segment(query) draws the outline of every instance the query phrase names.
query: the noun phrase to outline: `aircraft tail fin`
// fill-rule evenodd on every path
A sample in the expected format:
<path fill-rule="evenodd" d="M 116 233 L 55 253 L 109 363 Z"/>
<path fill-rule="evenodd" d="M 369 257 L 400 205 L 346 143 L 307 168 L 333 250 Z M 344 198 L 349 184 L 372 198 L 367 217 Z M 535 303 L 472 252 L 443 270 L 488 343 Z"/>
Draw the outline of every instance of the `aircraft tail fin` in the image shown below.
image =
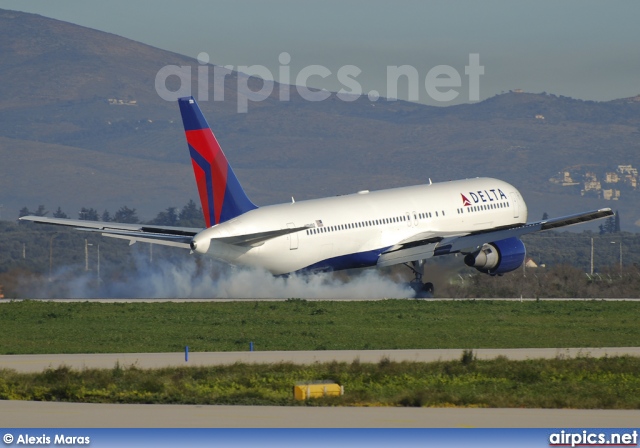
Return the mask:
<path fill-rule="evenodd" d="M 205 220 L 207 227 L 227 221 L 256 208 L 245 193 L 197 103 L 193 97 L 185 97 L 178 100 L 199 194 Z"/>

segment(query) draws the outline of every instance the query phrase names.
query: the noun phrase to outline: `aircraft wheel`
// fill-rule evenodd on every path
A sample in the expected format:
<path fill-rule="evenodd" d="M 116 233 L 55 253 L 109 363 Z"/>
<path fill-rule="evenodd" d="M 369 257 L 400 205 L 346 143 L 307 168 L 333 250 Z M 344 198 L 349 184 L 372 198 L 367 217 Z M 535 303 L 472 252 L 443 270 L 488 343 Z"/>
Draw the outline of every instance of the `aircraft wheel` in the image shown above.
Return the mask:
<path fill-rule="evenodd" d="M 415 298 L 420 299 L 429 298 L 433 298 L 434 292 L 434 285 L 430 282 L 426 282 L 428 283 L 416 285 L 412 284 L 412 286 L 415 292 Z"/>

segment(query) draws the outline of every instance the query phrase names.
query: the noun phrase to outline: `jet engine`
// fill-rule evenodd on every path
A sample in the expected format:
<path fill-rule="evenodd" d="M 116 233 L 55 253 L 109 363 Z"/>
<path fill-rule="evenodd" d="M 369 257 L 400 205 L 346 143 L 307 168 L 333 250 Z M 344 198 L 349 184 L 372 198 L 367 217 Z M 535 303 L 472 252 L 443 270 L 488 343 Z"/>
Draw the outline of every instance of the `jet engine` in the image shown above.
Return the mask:
<path fill-rule="evenodd" d="M 206 237 L 199 237 L 201 234 L 197 234 L 192 240 L 190 244 L 191 250 L 198 253 L 202 254 L 206 254 L 208 252 L 211 242 L 210 238 Z"/>
<path fill-rule="evenodd" d="M 514 270 L 521 266 L 525 258 L 526 253 L 526 249 L 522 241 L 515 237 L 499 240 L 491 243 L 485 244 L 477 251 L 466 255 L 464 261 L 466 265 L 477 269 L 478 271 L 492 275 L 500 275 Z"/>

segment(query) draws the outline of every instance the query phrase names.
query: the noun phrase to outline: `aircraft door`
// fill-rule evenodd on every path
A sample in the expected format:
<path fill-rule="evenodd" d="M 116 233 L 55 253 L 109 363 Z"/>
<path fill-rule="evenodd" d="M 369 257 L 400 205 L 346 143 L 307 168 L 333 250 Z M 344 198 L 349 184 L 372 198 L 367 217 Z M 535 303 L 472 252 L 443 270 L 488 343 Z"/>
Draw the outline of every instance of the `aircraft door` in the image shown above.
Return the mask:
<path fill-rule="evenodd" d="M 292 233 L 288 235 L 290 246 L 290 250 L 294 250 L 298 249 L 299 237 L 297 231 L 296 233 Z M 295 228 L 295 224 L 293 223 L 287 223 L 287 228 Z"/>
<path fill-rule="evenodd" d="M 519 207 L 518 196 L 516 192 L 511 192 L 510 195 L 513 208 L 513 217 L 515 218 L 519 218 Z"/>

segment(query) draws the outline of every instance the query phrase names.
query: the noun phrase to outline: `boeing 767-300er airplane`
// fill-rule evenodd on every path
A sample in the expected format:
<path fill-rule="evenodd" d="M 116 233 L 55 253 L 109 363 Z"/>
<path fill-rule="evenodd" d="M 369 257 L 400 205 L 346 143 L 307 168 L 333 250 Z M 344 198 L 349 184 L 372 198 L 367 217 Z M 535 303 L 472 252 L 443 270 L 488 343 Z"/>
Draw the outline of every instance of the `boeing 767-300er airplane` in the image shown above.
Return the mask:
<path fill-rule="evenodd" d="M 519 237 L 529 233 L 557 228 L 611 216 L 613 211 L 607 208 L 527 224 L 527 208 L 523 197 L 515 187 L 503 181 L 490 178 L 477 178 L 376 191 L 361 191 L 354 194 L 259 207 L 253 204 L 244 191 L 195 100 L 190 97 L 178 100 L 206 225 L 204 229 L 24 216 L 22 220 L 69 226 L 115 238 L 181 247 L 237 265 L 243 265 L 263 268 L 276 275 L 404 264 L 414 272 L 415 278 L 411 283 L 419 296 L 433 292 L 433 284 L 422 282 L 424 260 L 436 256 L 458 253 L 465 255 L 464 263 L 484 273 L 498 275 L 517 269 L 524 262 L 526 249 Z"/>

